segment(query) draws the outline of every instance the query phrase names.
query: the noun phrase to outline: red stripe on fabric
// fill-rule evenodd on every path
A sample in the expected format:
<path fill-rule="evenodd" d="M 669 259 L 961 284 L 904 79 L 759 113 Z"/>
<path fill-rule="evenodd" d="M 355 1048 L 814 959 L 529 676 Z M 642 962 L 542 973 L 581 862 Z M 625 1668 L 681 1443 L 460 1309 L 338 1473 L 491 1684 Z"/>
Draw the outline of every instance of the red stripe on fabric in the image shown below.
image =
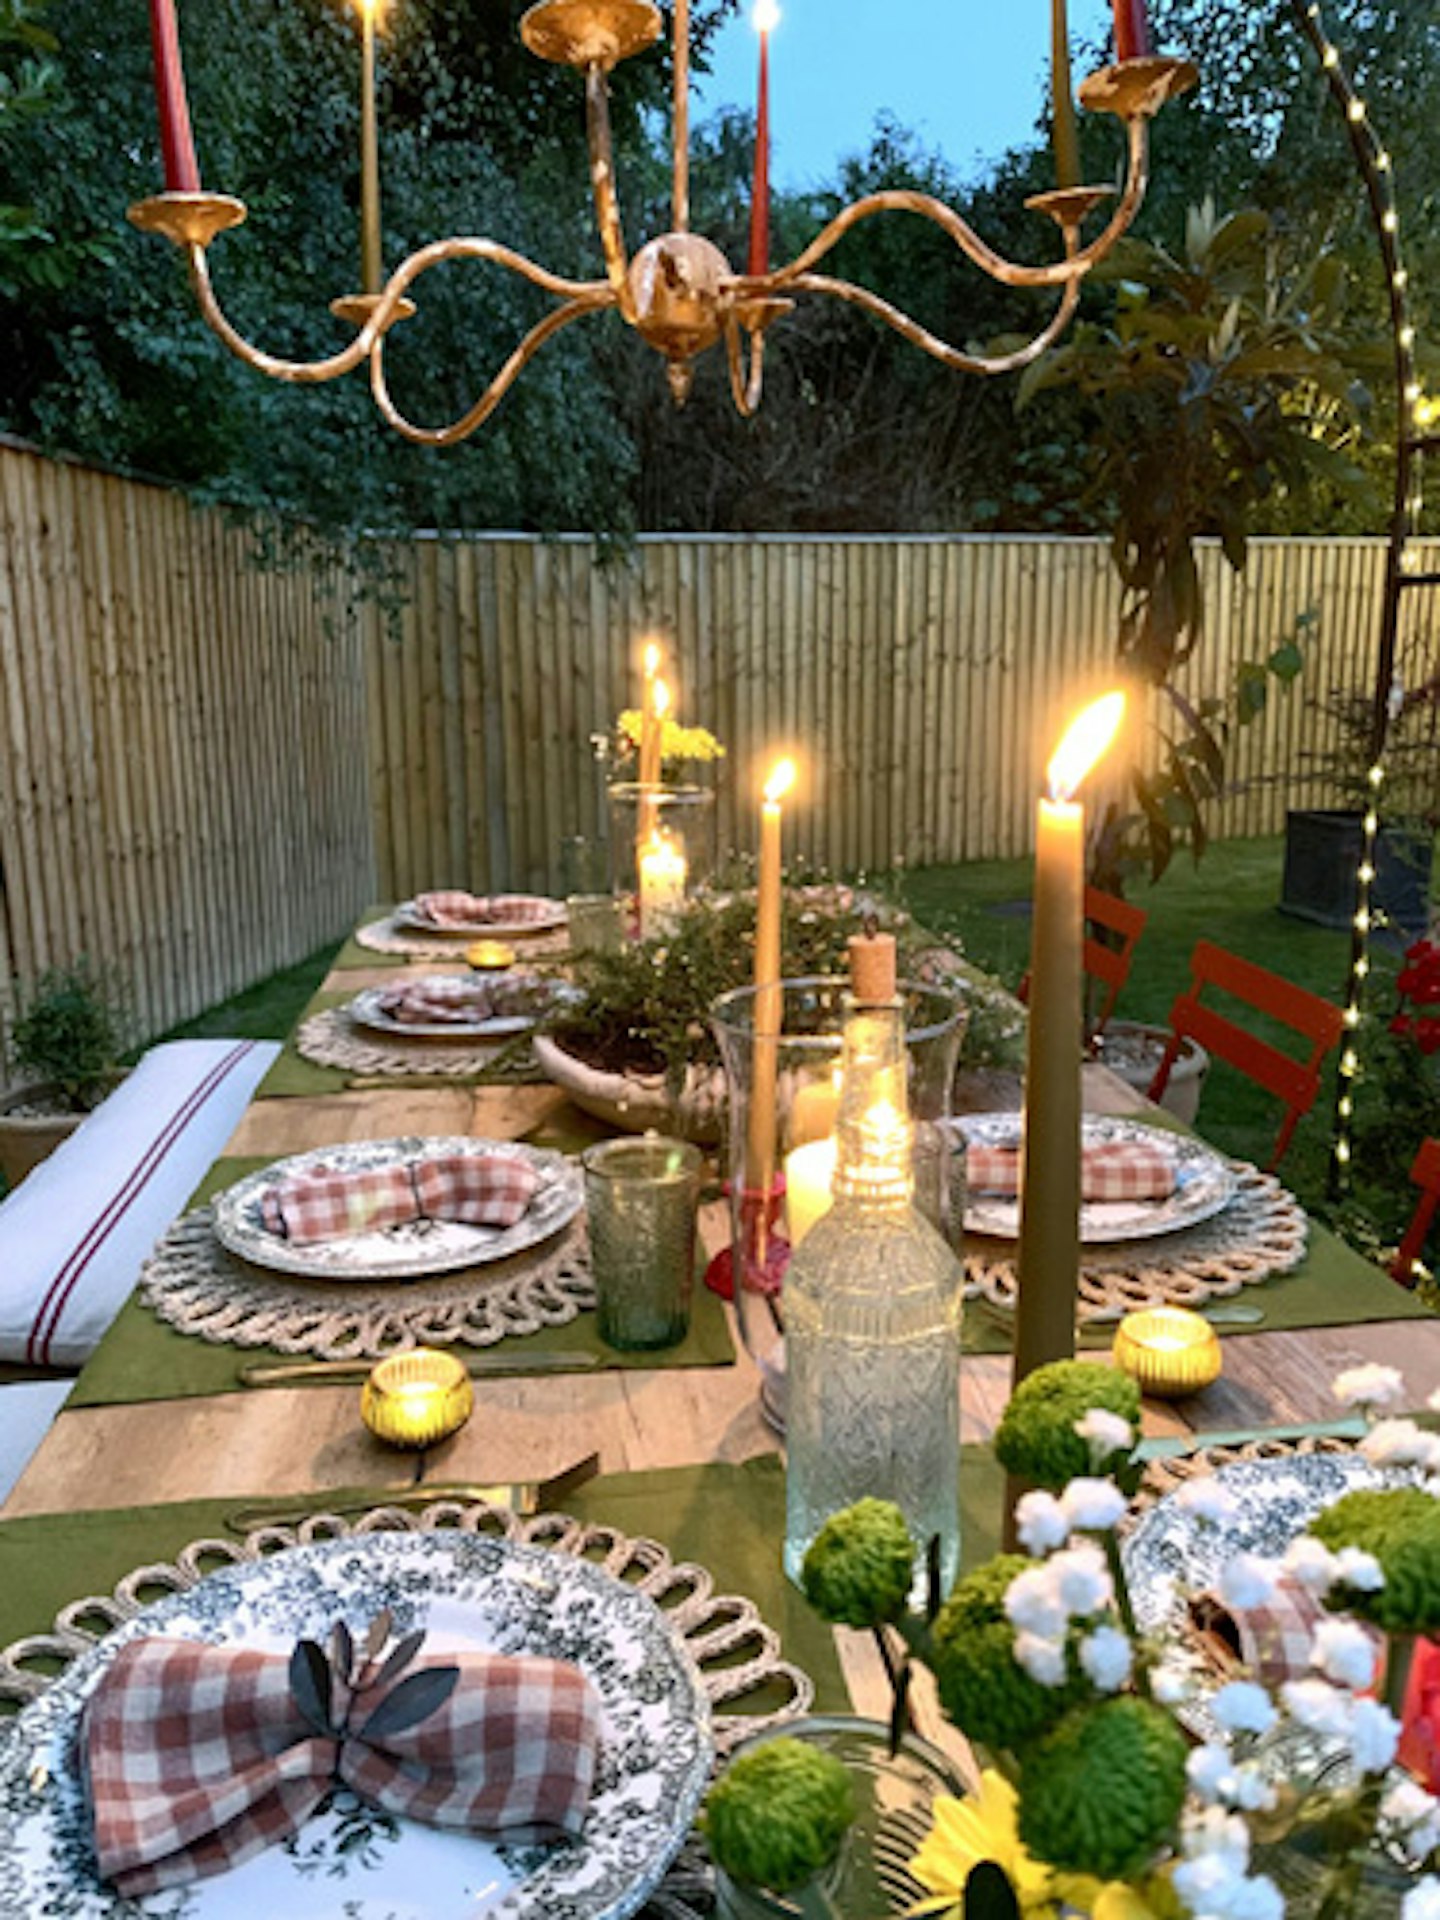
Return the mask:
<path fill-rule="evenodd" d="M 51 1344 L 66 1305 L 86 1267 L 151 1178 L 183 1130 L 233 1068 L 255 1048 L 255 1041 L 241 1043 L 210 1071 L 162 1130 L 50 1283 L 34 1319 L 26 1348 L 27 1363 L 49 1364 Z"/>

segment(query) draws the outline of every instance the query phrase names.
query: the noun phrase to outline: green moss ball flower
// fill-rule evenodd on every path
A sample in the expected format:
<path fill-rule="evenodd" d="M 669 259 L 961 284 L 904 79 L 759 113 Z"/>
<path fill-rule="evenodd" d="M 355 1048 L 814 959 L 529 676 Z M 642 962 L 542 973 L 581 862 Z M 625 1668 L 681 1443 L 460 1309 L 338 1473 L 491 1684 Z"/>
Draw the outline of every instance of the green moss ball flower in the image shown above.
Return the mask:
<path fill-rule="evenodd" d="M 1440 1629 L 1440 1500 L 1418 1485 L 1385 1489 L 1359 1490 L 1341 1497 L 1313 1520 L 1308 1531 L 1334 1553 L 1351 1546 L 1373 1556 L 1384 1572 L 1384 1586 L 1369 1592 L 1343 1582 L 1328 1595 L 1328 1603 L 1363 1618 L 1390 1633 L 1433 1633 Z"/>
<path fill-rule="evenodd" d="M 1004 1595 L 1015 1577 L 1035 1564 L 1023 1555 L 1000 1555 L 959 1580 L 932 1626 L 929 1659 L 945 1710 L 969 1738 L 991 1749 L 1016 1750 L 1048 1730 L 1087 1689 L 1080 1676 L 1055 1689 L 1042 1685 L 1019 1666 L 1014 1657 L 1015 1629 L 1004 1613 Z"/>
<path fill-rule="evenodd" d="M 778 1737 L 737 1758 L 711 1788 L 699 1821 L 713 1859 L 733 1880 L 783 1893 L 800 1886 L 832 1861 L 855 1814 L 854 1788 L 848 1771 L 835 1756 L 793 1737 Z"/>
<path fill-rule="evenodd" d="M 1173 1720 L 1149 1701 L 1125 1695 L 1094 1706 L 1075 1709 L 1022 1757 L 1019 1833 L 1033 1855 L 1063 1870 L 1125 1881 L 1140 1873 L 1171 1832 L 1179 1816 L 1186 1792 L 1186 1741 Z"/>
<path fill-rule="evenodd" d="M 905 1609 L 914 1574 L 915 1547 L 900 1509 L 891 1502 L 866 1497 L 831 1518 L 823 1525 L 805 1556 L 802 1573 L 804 1591 L 810 1603 L 825 1620 L 863 1630 L 896 1620 Z"/>
<path fill-rule="evenodd" d="M 1117 1415 L 1139 1431 L 1141 1398 L 1137 1383 L 1114 1368 L 1092 1362 L 1060 1361 L 1035 1369 L 1013 1393 L 995 1435 L 995 1453 L 1007 1471 L 1058 1494 L 1072 1479 L 1092 1472 L 1089 1443 L 1074 1429 L 1089 1410 L 1099 1408 Z"/>

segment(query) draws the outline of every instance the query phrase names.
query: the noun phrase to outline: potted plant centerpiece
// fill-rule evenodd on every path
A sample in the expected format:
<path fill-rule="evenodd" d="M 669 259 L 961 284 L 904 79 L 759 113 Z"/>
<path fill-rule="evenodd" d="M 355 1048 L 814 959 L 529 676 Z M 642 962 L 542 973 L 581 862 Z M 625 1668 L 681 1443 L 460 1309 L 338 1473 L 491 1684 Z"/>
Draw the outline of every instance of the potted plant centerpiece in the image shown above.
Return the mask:
<path fill-rule="evenodd" d="M 129 1017 L 123 993 L 114 975 L 83 957 L 68 966 L 48 969 L 22 1004 L 11 1029 L 7 1052 L 9 1069 L 20 1083 L 0 1097 L 0 1176 L 12 1187 L 80 1125 L 81 1121 L 123 1077 L 122 1058 L 128 1043 Z"/>

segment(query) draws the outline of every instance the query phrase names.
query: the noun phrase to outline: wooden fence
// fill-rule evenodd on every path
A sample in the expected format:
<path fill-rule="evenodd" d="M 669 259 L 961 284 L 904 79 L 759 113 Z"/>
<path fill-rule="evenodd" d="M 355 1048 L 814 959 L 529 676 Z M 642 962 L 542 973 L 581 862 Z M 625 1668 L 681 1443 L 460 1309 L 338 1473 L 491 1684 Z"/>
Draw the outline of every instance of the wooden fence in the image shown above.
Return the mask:
<path fill-rule="evenodd" d="M 1029 849 L 1042 762 L 1067 713 L 1108 678 L 1118 611 L 1117 583 L 1100 542 L 1025 538 L 643 538 L 628 559 L 602 566 L 589 539 L 423 538 L 387 553 L 405 604 L 390 618 L 345 575 L 258 571 L 244 533 L 171 493 L 0 446 L 0 990 L 82 950 L 113 959 L 130 977 L 143 1028 L 155 1032 L 337 936 L 367 900 L 438 884 L 558 889 L 565 839 L 604 837 L 604 772 L 590 745 L 635 698 L 640 637 L 659 635 L 672 667 L 681 718 L 707 723 L 730 749 L 717 778 L 720 846 L 750 844 L 761 767 L 782 746 L 797 750 L 806 772 L 786 830 L 794 854 L 841 871 L 1020 855 Z M 1328 688 L 1369 686 L 1378 618 L 1383 542 L 1257 541 L 1243 578 L 1203 553 L 1210 631 L 1186 682 L 1192 697 L 1225 687 L 1242 659 L 1263 656 L 1308 614 L 1304 679 L 1240 739 L 1231 763 L 1242 788 L 1223 808 L 1220 831 L 1241 836 L 1279 830 L 1286 805 L 1326 798 L 1304 757 L 1334 738 L 1314 703 Z M 1136 718 L 1127 757 L 1153 761 L 1155 714 Z"/>

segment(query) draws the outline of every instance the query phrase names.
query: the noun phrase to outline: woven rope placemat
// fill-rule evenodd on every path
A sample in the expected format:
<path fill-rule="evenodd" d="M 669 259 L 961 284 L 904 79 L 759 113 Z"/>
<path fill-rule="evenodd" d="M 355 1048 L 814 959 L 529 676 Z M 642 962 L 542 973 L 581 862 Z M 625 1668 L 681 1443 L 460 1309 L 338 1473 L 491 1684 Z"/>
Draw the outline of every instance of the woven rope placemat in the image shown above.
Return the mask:
<path fill-rule="evenodd" d="M 553 1513 L 525 1519 L 490 1503 L 440 1500 L 416 1512 L 381 1505 L 353 1520 L 319 1510 L 296 1526 L 262 1525 L 239 1541 L 210 1537 L 192 1542 L 170 1562 L 139 1567 L 119 1581 L 110 1595 L 80 1598 L 61 1609 L 50 1633 L 23 1637 L 0 1651 L 0 1699 L 24 1704 L 39 1697 L 70 1662 L 90 1650 L 107 1633 L 166 1595 L 190 1590 L 219 1565 L 258 1561 L 290 1546 L 376 1532 L 456 1530 L 489 1534 L 584 1559 L 653 1598 L 695 1662 L 714 1713 L 713 1730 L 718 1758 L 751 1734 L 798 1717 L 812 1706 L 815 1691 L 808 1674 L 781 1655 L 779 1639 L 747 1597 L 716 1594 L 710 1572 L 693 1562 L 675 1562 L 661 1543 Z M 713 1913 L 713 1874 L 700 1841 L 693 1832 L 641 1913 L 641 1920 L 700 1920 Z M 789 1695 L 778 1707 L 745 1709 L 745 1700 L 779 1684 Z"/>
<path fill-rule="evenodd" d="M 1297 1455 L 1350 1453 L 1356 1449 L 1356 1439 L 1334 1434 L 1312 1434 L 1295 1437 L 1260 1436 L 1202 1447 L 1186 1453 L 1155 1458 L 1147 1463 L 1141 1486 L 1123 1525 L 1128 1528 L 1145 1510 L 1192 1478 L 1207 1475 L 1239 1462 L 1292 1458 Z"/>
<path fill-rule="evenodd" d="M 213 1210 L 206 1205 L 183 1216 L 167 1231 L 141 1271 L 141 1298 L 162 1319 L 180 1331 L 215 1344 L 272 1348 L 284 1353 L 329 1358 L 371 1359 L 415 1344 L 489 1346 L 501 1340 L 567 1324 L 595 1302 L 587 1238 L 578 1222 L 549 1249 L 449 1274 L 373 1283 L 299 1279 L 253 1266 L 228 1253 L 213 1232 Z"/>
<path fill-rule="evenodd" d="M 1133 1310 L 1162 1305 L 1197 1307 L 1296 1268 L 1305 1255 L 1308 1228 L 1304 1210 L 1275 1177 L 1246 1162 L 1230 1162 L 1238 1183 L 1235 1198 L 1220 1213 L 1185 1230 L 1143 1241 L 1082 1246 L 1078 1317 L 1081 1322 L 1116 1319 Z M 966 1296 L 1011 1313 L 1018 1293 L 1017 1254 L 1013 1242 L 967 1241 Z"/>
<path fill-rule="evenodd" d="M 358 927 L 354 937 L 359 945 L 376 952 L 418 959 L 440 959 L 464 962 L 466 945 L 493 937 L 515 950 L 519 961 L 565 953 L 569 947 L 569 929 L 562 927 L 535 934 L 511 934 L 492 936 L 479 927 L 463 935 L 430 935 L 398 925 L 391 916 Z"/>
<path fill-rule="evenodd" d="M 346 1007 L 324 1009 L 306 1018 L 295 1032 L 295 1050 L 312 1063 L 369 1076 L 400 1075 L 542 1081 L 544 1077 L 525 1036 L 486 1040 L 458 1043 L 436 1038 L 416 1039 L 385 1035 L 359 1024 Z"/>

